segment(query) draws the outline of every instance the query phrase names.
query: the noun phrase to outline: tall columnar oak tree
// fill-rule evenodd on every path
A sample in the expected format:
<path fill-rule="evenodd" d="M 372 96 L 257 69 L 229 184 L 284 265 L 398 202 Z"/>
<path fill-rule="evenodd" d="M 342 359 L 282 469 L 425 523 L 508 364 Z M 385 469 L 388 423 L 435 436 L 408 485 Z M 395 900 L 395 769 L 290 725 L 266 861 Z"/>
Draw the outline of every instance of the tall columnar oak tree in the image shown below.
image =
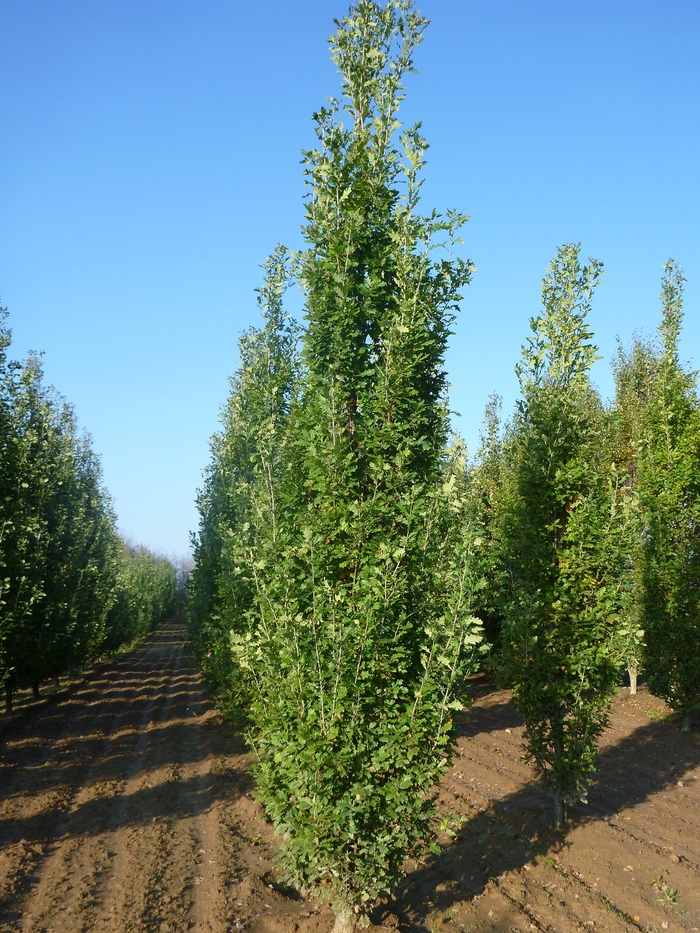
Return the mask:
<path fill-rule="evenodd" d="M 58 620 L 65 617 L 65 624 L 60 625 L 61 635 L 55 642 L 51 657 L 63 658 L 63 664 L 75 669 L 96 658 L 103 652 L 108 632 L 109 615 L 119 583 L 116 558 L 119 541 L 115 531 L 116 519 L 109 494 L 103 486 L 100 462 L 91 447 L 90 437 L 74 437 L 72 499 L 63 542 L 56 538 L 52 544 L 49 571 L 54 584 L 47 587 L 47 596 L 51 596 L 56 585 L 56 596 L 61 596 Z M 55 660 L 51 674 L 57 673 Z"/>
<path fill-rule="evenodd" d="M 68 447 L 63 431 L 61 412 L 43 385 L 41 368 L 37 357 L 32 357 L 22 365 L 15 367 L 10 378 L 11 415 L 8 433 L 4 439 L 6 497 L 4 502 L 5 532 L 2 543 L 2 560 L 6 577 L 3 611 L 6 640 L 4 644 L 5 663 L 9 670 L 5 685 L 7 710 L 11 709 L 13 691 L 43 679 L 47 631 L 42 625 L 41 607 L 45 602 L 45 574 L 46 552 L 49 541 L 49 513 L 61 511 L 53 508 L 61 498 L 63 481 L 69 480 L 66 470 Z"/>
<path fill-rule="evenodd" d="M 32 686 L 38 694 L 40 682 L 69 668 L 78 669 L 105 651 L 121 645 L 112 609 L 123 589 L 117 563 L 119 544 L 111 502 L 101 483 L 100 467 L 87 436 L 78 436 L 74 412 L 55 391 L 45 386 L 39 358 L 32 356 L 22 364 L 7 361 L 10 332 L 4 328 L 5 313 L 0 311 L 0 683 L 4 683 L 7 710 L 11 712 L 13 690 Z M 140 581 L 141 597 L 148 601 L 157 590 L 162 596 L 162 581 L 142 576 Z M 170 578 L 174 578 L 171 565 L 166 560 Z"/>
<path fill-rule="evenodd" d="M 246 701 L 245 681 L 237 670 L 230 646 L 231 631 L 241 634 L 254 595 L 253 574 L 247 559 L 256 537 L 258 500 L 262 495 L 263 511 L 278 485 L 283 464 L 281 439 L 298 378 L 298 325 L 283 310 L 283 297 L 292 280 L 287 249 L 279 245 L 264 265 L 265 280 L 258 292 L 258 302 L 264 325 L 259 329 L 251 328 L 239 339 L 240 365 L 231 382 L 230 394 L 221 416 L 222 428 L 211 441 L 212 458 L 197 502 L 200 515 L 200 531 L 194 543 L 195 567 L 188 584 L 188 614 L 191 633 L 209 683 L 230 710 L 242 711 Z"/>
<path fill-rule="evenodd" d="M 479 528 L 480 545 L 478 551 L 479 572 L 481 580 L 475 600 L 475 614 L 483 621 L 485 638 L 491 647 L 489 663 L 496 666 L 501 643 L 503 610 L 503 590 L 507 583 L 500 558 L 498 513 L 502 490 L 504 455 L 500 416 L 501 400 L 499 396 L 491 395 L 487 403 L 480 438 L 480 445 L 475 458 L 469 465 L 466 475 L 467 483 L 466 494 L 468 514 L 474 526 Z"/>
<path fill-rule="evenodd" d="M 5 324 L 7 313 L 6 309 L 0 307 L 0 687 L 3 686 L 9 673 L 6 654 L 3 645 L 9 633 L 7 602 L 11 579 L 5 556 L 8 542 L 11 538 L 13 530 L 13 510 L 12 506 L 14 465 L 13 448 L 11 443 L 13 422 L 12 402 L 13 398 L 13 385 L 11 365 L 7 358 L 7 350 L 11 341 L 10 331 Z"/>
<path fill-rule="evenodd" d="M 31 560 L 41 580 L 42 598 L 33 603 L 23 623 L 21 637 L 26 649 L 17 660 L 13 674 L 20 686 L 32 682 L 37 692 L 39 682 L 68 669 L 78 669 L 98 655 L 104 641 L 106 618 L 112 602 L 116 579 L 113 563 L 115 541 L 114 518 L 110 502 L 102 486 L 99 464 L 91 448 L 89 438 L 79 436 L 75 416 L 71 408 L 52 392 L 43 390 L 37 377 L 35 384 L 37 412 L 42 412 L 30 457 L 35 486 L 25 472 L 25 496 L 33 498 L 34 507 L 41 518 L 42 534 L 36 539 Z"/>
<path fill-rule="evenodd" d="M 696 373 L 688 371 L 679 361 L 678 344 L 683 315 L 682 304 L 684 278 L 680 269 L 672 260 L 666 264 L 662 290 L 661 355 L 651 399 L 646 409 L 639 455 L 639 492 L 643 518 L 640 576 L 642 595 L 642 624 L 646 637 L 644 664 L 650 690 L 682 714 L 682 730 L 690 730 L 690 710 L 700 702 L 700 469 L 700 411 L 696 391 Z"/>
<path fill-rule="evenodd" d="M 526 723 L 526 753 L 554 794 L 556 824 L 562 824 L 567 804 L 583 797 L 594 772 L 597 741 L 606 723 L 608 701 L 619 679 L 620 657 L 615 635 L 622 575 L 619 540 L 627 524 L 625 498 L 621 496 L 615 470 L 607 470 L 601 405 L 589 382 L 589 369 L 597 354 L 586 318 L 602 269 L 596 260 L 582 267 L 577 245 L 560 247 L 543 282 L 543 312 L 531 321 L 532 332 L 517 368 L 523 396 L 508 438 L 501 518 L 504 565 L 511 580 L 512 596 L 504 611 L 503 664 L 514 693 L 514 700 Z"/>
<path fill-rule="evenodd" d="M 452 245 L 465 218 L 457 214 L 420 216 L 417 207 L 425 145 L 416 126 L 397 137 L 402 84 L 426 23 L 405 0 L 390 0 L 383 8 L 371 0 L 361 0 L 338 25 L 330 47 L 342 78 L 344 99 L 315 114 L 319 147 L 304 154 L 308 186 L 306 250 L 297 257 L 297 273 L 305 294 L 308 326 L 303 342 L 304 381 L 281 444 L 286 468 L 277 482 L 256 485 L 256 533 L 250 559 L 257 590 L 247 632 L 233 635 L 232 643 L 240 663 L 249 669 L 260 797 L 283 840 L 283 864 L 289 881 L 332 900 L 339 929 L 351 928 L 395 881 L 406 858 L 430 837 L 435 810 L 429 791 L 448 765 L 452 743 L 452 709 L 461 707 L 457 695 L 481 641 L 480 626 L 471 616 L 470 536 L 461 529 L 463 506 L 453 472 L 460 466 L 443 461 L 447 431 L 443 361 L 450 323 L 473 267 L 451 255 L 435 260 L 432 252 L 442 238 Z"/>
<path fill-rule="evenodd" d="M 643 533 L 638 491 L 639 467 L 638 463 L 646 421 L 646 414 L 658 375 L 660 356 L 659 348 L 654 341 L 635 335 L 627 352 L 620 343 L 613 364 L 616 390 L 614 406 L 611 415 L 611 456 L 624 478 L 624 490 L 629 499 L 628 503 L 631 517 L 627 538 L 621 543 L 625 550 L 625 598 L 618 628 L 620 648 L 630 678 L 630 694 L 636 694 L 638 676 L 643 666 L 644 632 L 641 626 L 641 576 L 635 570 L 639 567 L 640 553 L 639 549 Z"/>

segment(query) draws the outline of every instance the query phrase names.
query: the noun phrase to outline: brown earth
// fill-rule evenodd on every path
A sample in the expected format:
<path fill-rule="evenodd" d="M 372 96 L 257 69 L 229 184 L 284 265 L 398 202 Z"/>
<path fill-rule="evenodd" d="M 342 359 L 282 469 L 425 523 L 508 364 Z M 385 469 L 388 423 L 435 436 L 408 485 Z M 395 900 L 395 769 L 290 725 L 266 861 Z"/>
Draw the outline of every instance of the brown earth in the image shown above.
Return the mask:
<path fill-rule="evenodd" d="M 327 933 L 334 923 L 331 908 L 297 897 L 275 881 L 273 834 L 254 799 L 245 746 L 218 714 L 185 647 L 182 624 L 171 621 L 135 650 L 95 669 L 85 680 L 0 722 L 0 933 L 178 933 L 182 932 Z M 565 832 L 550 829 L 550 805 L 520 757 L 522 727 L 506 693 L 476 678 L 474 709 L 462 728 L 453 767 L 438 788 L 442 809 L 451 816 L 454 836 L 443 835 L 443 853 L 411 866 L 396 898 L 375 908 L 374 924 L 405 931 L 557 931 L 561 933 L 700 930 L 700 734 L 681 734 L 663 704 L 644 693 L 632 698 L 623 689 L 601 748 L 599 779 L 587 803 L 572 810 Z"/>

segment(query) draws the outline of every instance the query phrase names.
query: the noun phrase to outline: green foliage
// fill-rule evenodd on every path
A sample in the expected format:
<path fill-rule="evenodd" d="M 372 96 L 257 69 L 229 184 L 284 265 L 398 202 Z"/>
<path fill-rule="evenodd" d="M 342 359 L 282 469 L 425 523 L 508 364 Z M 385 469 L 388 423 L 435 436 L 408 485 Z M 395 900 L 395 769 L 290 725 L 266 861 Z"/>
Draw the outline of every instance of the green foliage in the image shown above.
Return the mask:
<path fill-rule="evenodd" d="M 503 488 L 504 448 L 500 419 L 501 399 L 496 395 L 491 395 L 487 403 L 480 438 L 480 447 L 474 460 L 465 474 L 466 484 L 467 512 L 474 527 L 479 529 L 479 545 L 476 555 L 478 562 L 480 583 L 475 595 L 474 612 L 483 621 L 485 638 L 492 650 L 489 663 L 497 669 L 502 637 L 503 607 L 507 599 L 508 581 L 503 569 L 499 536 L 499 511 Z"/>
<path fill-rule="evenodd" d="M 554 793 L 556 821 L 563 819 L 563 806 L 584 796 L 594 772 L 597 741 L 605 725 L 608 702 L 619 676 L 620 656 L 615 634 L 621 606 L 624 563 L 620 543 L 631 520 L 617 469 L 608 467 L 606 419 L 588 377 L 596 354 L 586 317 L 603 268 L 598 261 L 581 266 L 578 246 L 571 245 L 560 248 L 543 283 L 543 313 L 531 321 L 532 332 L 517 370 L 523 395 L 506 443 L 501 515 L 501 536 L 504 567 L 511 582 L 511 596 L 505 610 L 502 662 L 517 707 L 526 721 L 526 753 Z"/>
<path fill-rule="evenodd" d="M 16 451 L 12 443 L 13 431 L 13 366 L 8 361 L 6 352 L 11 342 L 11 334 L 6 326 L 7 310 L 0 307 L 0 687 L 4 684 L 9 672 L 7 665 L 7 654 L 4 645 L 9 633 L 10 623 L 10 610 L 7 605 L 13 573 L 6 557 L 9 543 L 12 539 L 14 530 L 14 505 L 13 501 Z"/>
<path fill-rule="evenodd" d="M 8 709 L 15 689 L 33 686 L 68 669 L 78 669 L 121 642 L 112 610 L 119 588 L 118 560 L 119 546 L 111 503 L 102 485 L 100 466 L 87 436 L 79 436 L 74 412 L 55 391 L 45 386 L 39 357 L 32 356 L 22 364 L 7 361 L 10 333 L 5 327 L 6 312 L 0 312 L 0 681 L 4 683 Z M 143 579 L 143 598 L 161 599 L 148 589 L 155 581 Z"/>
<path fill-rule="evenodd" d="M 622 602 L 617 633 L 620 649 L 630 676 L 630 690 L 636 692 L 637 677 L 643 666 L 644 636 L 641 620 L 641 598 L 640 575 L 636 571 L 640 558 L 639 550 L 643 533 L 638 491 L 638 459 L 644 431 L 647 408 L 652 397 L 660 360 L 659 350 L 655 342 L 635 334 L 630 349 L 627 353 L 619 342 L 613 366 L 616 389 L 614 406 L 611 415 L 611 458 L 624 480 L 624 492 L 629 498 L 628 505 L 632 520 L 628 528 L 628 536 L 620 542 L 625 552 L 625 597 Z"/>
<path fill-rule="evenodd" d="M 246 627 L 246 615 L 253 602 L 254 585 L 249 553 L 256 536 L 260 495 L 264 502 L 273 496 L 283 468 L 280 443 L 298 376 L 299 364 L 297 352 L 298 326 L 283 310 L 283 297 L 292 280 L 287 249 L 279 245 L 264 266 L 264 283 L 257 293 L 264 327 L 247 331 L 239 341 L 240 365 L 231 382 L 231 391 L 222 415 L 222 430 L 212 438 L 212 457 L 197 503 L 200 514 L 200 531 L 194 542 L 195 566 L 188 584 L 187 612 L 190 625 L 190 635 L 208 681 L 226 708 L 242 714 L 248 701 L 245 678 L 240 676 L 231 647 L 231 633 L 241 633 Z"/>
<path fill-rule="evenodd" d="M 154 555 L 145 547 L 131 547 L 122 541 L 117 541 L 114 551 L 114 564 L 115 576 L 113 600 L 107 619 L 107 633 L 102 647 L 103 651 L 112 652 L 124 645 L 128 645 L 147 635 L 157 624 L 174 613 L 176 606 L 176 592 L 175 569 L 168 559 Z"/>
<path fill-rule="evenodd" d="M 613 452 L 614 460 L 627 470 L 630 488 L 637 485 L 639 443 L 644 427 L 647 409 L 653 396 L 661 359 L 660 349 L 654 341 L 635 334 L 629 352 L 625 351 L 620 342 L 613 365 L 616 389 L 614 413 Z"/>
<path fill-rule="evenodd" d="M 43 386 L 41 367 L 37 358 L 31 357 L 22 367 L 14 367 L 8 387 L 11 417 L 4 441 L 4 527 L 2 559 L 6 576 L 3 611 L 3 620 L 6 631 L 5 664 L 9 669 L 6 684 L 8 692 L 43 680 L 51 663 L 51 643 L 56 633 L 46 615 L 61 613 L 61 594 L 55 602 L 47 599 L 48 570 L 52 560 L 52 534 L 61 538 L 71 517 L 68 511 L 71 497 L 73 441 L 72 414 L 62 401 Z"/>
<path fill-rule="evenodd" d="M 432 254 L 443 238 L 450 249 L 465 218 L 458 214 L 420 216 L 416 210 L 426 147 L 417 126 L 403 133 L 395 148 L 402 83 L 426 22 L 403 0 L 392 0 L 383 8 L 370 0 L 361 0 L 339 24 L 330 46 L 342 77 L 344 98 L 315 115 L 319 147 L 304 154 L 308 187 L 306 249 L 295 259 L 297 275 L 305 294 L 308 326 L 303 338 L 303 374 L 286 423 L 268 435 L 258 425 L 256 475 L 249 488 L 251 521 L 239 538 L 250 547 L 239 563 L 255 585 L 246 625 L 232 625 L 231 645 L 251 691 L 251 735 L 257 754 L 259 796 L 284 840 L 283 865 L 289 881 L 332 900 L 340 920 L 349 924 L 393 884 L 406 858 L 431 838 L 435 811 L 430 789 L 447 767 L 452 747 L 452 714 L 483 637 L 471 610 L 473 542 L 459 480 L 465 465 L 444 455 L 448 431 L 443 360 L 453 314 L 473 267 L 466 261 Z"/>
<path fill-rule="evenodd" d="M 641 593 L 642 626 L 646 634 L 645 669 L 650 690 L 684 714 L 684 728 L 688 727 L 689 711 L 700 699 L 700 476 L 697 467 L 700 457 L 700 412 L 696 390 L 696 375 L 679 362 L 678 345 L 683 315 L 682 306 L 684 278 L 679 267 L 671 259 L 665 266 L 662 296 L 662 320 L 659 330 L 661 349 L 652 391 L 646 408 L 639 452 L 639 495 L 643 518 L 643 531 L 639 569 Z"/>
<path fill-rule="evenodd" d="M 342 82 L 342 96 L 315 114 L 317 146 L 304 154 L 307 194 L 305 249 L 292 257 L 280 246 L 268 261 L 258 299 L 264 324 L 241 338 L 240 359 L 198 503 L 200 518 L 188 607 L 192 637 L 210 681 L 229 710 L 244 711 L 256 754 L 259 796 L 284 841 L 281 860 L 287 881 L 334 902 L 339 929 L 366 918 L 367 908 L 393 885 L 405 860 L 433 838 L 435 811 L 431 790 L 451 759 L 453 711 L 461 708 L 464 680 L 483 654 L 482 620 L 495 647 L 493 658 L 526 722 L 526 753 L 554 795 L 558 823 L 568 803 L 584 798 L 595 771 L 597 744 L 624 663 L 635 673 L 647 631 L 647 663 L 655 688 L 685 710 L 696 699 L 699 668 L 691 650 L 681 666 L 681 645 L 697 638 L 695 508 L 698 421 L 694 378 L 678 365 L 676 349 L 680 319 L 680 272 L 670 266 L 664 286 L 663 352 L 639 339 L 615 360 L 616 404 L 607 412 L 589 381 L 596 350 L 586 318 L 603 269 L 598 261 L 582 266 L 577 245 L 560 248 L 543 282 L 542 305 L 517 369 L 523 396 L 513 421 L 501 431 L 498 398 L 491 398 L 477 458 L 468 468 L 461 447 L 450 448 L 444 354 L 454 315 L 474 268 L 451 253 L 466 216 L 418 213 L 426 146 L 417 125 L 405 131 L 397 118 L 405 82 L 426 23 L 407 0 L 358 0 L 329 42 Z M 305 295 L 307 327 L 302 336 L 283 310 L 283 294 L 294 277 Z"/>

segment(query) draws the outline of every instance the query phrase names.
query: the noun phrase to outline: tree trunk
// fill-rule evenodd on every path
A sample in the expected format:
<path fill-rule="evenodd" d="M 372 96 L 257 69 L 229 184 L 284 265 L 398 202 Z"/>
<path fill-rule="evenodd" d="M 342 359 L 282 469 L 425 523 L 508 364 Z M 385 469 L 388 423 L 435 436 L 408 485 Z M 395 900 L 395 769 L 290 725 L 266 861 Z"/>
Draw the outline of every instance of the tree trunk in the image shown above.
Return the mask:
<path fill-rule="evenodd" d="M 682 710 L 681 725 L 681 732 L 690 732 L 690 709 Z"/>
<path fill-rule="evenodd" d="M 357 928 L 356 916 L 350 909 L 336 914 L 335 922 L 332 933 L 353 933 Z"/>
<path fill-rule="evenodd" d="M 560 705 L 557 716 L 552 718 L 551 722 L 552 732 L 552 740 L 556 758 L 560 761 L 564 756 L 565 749 L 564 736 L 564 730 L 565 708 Z M 563 826 L 566 820 L 566 807 L 560 790 L 554 787 L 554 816 L 555 826 L 559 828 Z"/>
<path fill-rule="evenodd" d="M 566 807 L 560 791 L 555 789 L 554 794 L 554 818 L 555 826 L 558 828 L 562 827 L 566 821 Z"/>
<path fill-rule="evenodd" d="M 40 696 L 40 686 L 38 682 L 33 682 L 32 687 L 33 697 L 37 700 Z"/>
<path fill-rule="evenodd" d="M 59 683 L 59 675 L 54 675 L 53 680 L 53 685 L 55 689 L 59 689 L 60 684 Z"/>
<path fill-rule="evenodd" d="M 630 695 L 637 695 L 637 685 L 638 671 L 636 667 L 628 667 L 628 671 L 630 682 Z"/>
<path fill-rule="evenodd" d="M 11 713 L 13 708 L 12 699 L 13 692 L 11 687 L 8 685 L 6 685 L 5 690 L 5 713 Z"/>

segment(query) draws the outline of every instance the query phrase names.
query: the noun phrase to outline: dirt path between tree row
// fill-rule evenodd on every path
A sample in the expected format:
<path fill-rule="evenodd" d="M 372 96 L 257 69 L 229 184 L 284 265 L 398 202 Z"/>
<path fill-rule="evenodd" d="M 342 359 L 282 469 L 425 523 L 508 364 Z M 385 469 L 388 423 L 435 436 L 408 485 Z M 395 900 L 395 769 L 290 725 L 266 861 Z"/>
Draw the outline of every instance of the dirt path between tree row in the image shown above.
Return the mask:
<path fill-rule="evenodd" d="M 178 933 L 182 932 L 327 933 L 334 922 L 330 907 L 301 899 L 275 882 L 273 833 L 255 802 L 244 745 L 217 713 L 185 644 L 183 625 L 173 620 L 135 650 L 97 668 L 56 703 L 50 703 L 5 725 L 0 740 L 0 933 Z M 618 698 L 600 756 L 600 777 L 586 805 L 575 808 L 565 832 L 549 829 L 550 807 L 520 756 L 522 728 L 507 694 L 478 679 L 473 684 L 476 700 L 470 719 L 462 725 L 455 763 L 438 790 L 444 812 L 453 814 L 454 837 L 443 835 L 444 852 L 410 868 L 397 897 L 375 909 L 373 923 L 411 933 L 428 930 L 582 933 L 586 931 L 700 931 L 700 734 L 681 734 L 661 703 L 645 694 Z"/>

